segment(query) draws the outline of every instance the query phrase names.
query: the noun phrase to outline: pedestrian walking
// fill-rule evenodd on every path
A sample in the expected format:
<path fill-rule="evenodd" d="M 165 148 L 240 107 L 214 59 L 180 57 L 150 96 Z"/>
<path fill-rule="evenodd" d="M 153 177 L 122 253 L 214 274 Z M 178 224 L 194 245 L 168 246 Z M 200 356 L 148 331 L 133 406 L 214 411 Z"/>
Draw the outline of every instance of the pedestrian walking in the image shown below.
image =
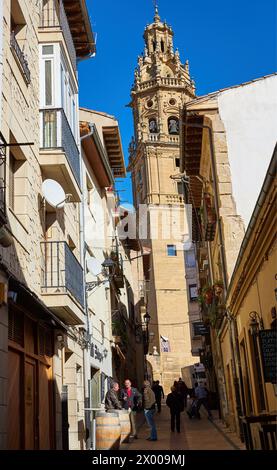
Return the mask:
<path fill-rule="evenodd" d="M 200 407 L 203 405 L 204 406 L 208 413 L 208 417 L 211 421 L 213 419 L 211 411 L 209 406 L 208 399 L 208 392 L 207 388 L 200 384 L 199 386 L 197 382 L 196 382 L 195 386 L 195 390 L 194 393 L 197 400 L 197 410 L 199 414 Z"/>
<path fill-rule="evenodd" d="M 106 411 L 114 409 L 122 409 L 122 406 L 119 399 L 118 393 L 119 389 L 119 385 L 117 381 L 113 381 L 109 390 L 106 394 L 105 399 L 105 407 Z"/>
<path fill-rule="evenodd" d="M 174 432 L 175 430 L 175 426 L 178 433 L 180 433 L 180 415 L 181 413 L 184 409 L 184 404 L 183 399 L 181 395 L 177 390 L 175 386 L 171 386 L 171 393 L 168 394 L 166 401 L 166 405 L 170 408 L 171 420 L 171 431 Z"/>
<path fill-rule="evenodd" d="M 136 423 L 136 412 L 140 407 L 142 403 L 142 396 L 140 392 L 135 388 L 130 385 L 132 385 L 130 380 L 126 379 L 124 383 L 124 388 L 120 392 L 120 401 L 121 399 L 123 409 L 128 410 L 131 424 L 131 433 L 130 437 L 138 438 L 137 434 Z"/>
<path fill-rule="evenodd" d="M 165 397 L 163 387 L 160 385 L 159 380 L 158 380 L 153 383 L 152 390 L 153 390 L 155 395 L 158 412 L 159 414 L 161 411 L 161 399 Z"/>
<path fill-rule="evenodd" d="M 143 393 L 143 401 L 144 413 L 147 423 L 150 428 L 150 437 L 147 438 L 147 440 L 152 441 L 157 441 L 157 432 L 155 423 L 154 418 L 155 410 L 156 412 L 155 406 L 156 398 L 155 400 L 155 395 L 152 389 L 151 388 L 150 382 L 146 380 L 145 382 L 144 380 Z"/>
<path fill-rule="evenodd" d="M 184 407 L 188 406 L 187 405 L 187 397 L 189 389 L 188 388 L 184 381 L 183 381 L 181 377 L 180 377 L 177 383 L 177 391 L 182 395 L 184 403 Z"/>

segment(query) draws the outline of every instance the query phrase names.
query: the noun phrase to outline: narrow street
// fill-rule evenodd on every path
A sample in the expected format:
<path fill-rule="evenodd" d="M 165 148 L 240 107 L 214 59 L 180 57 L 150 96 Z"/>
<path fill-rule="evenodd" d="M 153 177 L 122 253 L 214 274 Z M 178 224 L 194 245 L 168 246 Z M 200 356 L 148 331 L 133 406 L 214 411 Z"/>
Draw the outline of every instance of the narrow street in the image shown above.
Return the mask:
<path fill-rule="evenodd" d="M 181 433 L 171 432 L 170 427 L 170 416 L 169 409 L 163 403 L 161 413 L 155 415 L 155 421 L 157 426 L 158 442 L 151 442 L 146 440 L 149 435 L 149 431 L 145 421 L 141 426 L 138 433 L 138 439 L 130 443 L 121 445 L 121 450 L 162 450 L 166 449 L 171 450 L 244 450 L 245 448 L 238 438 L 234 433 L 227 431 L 218 418 L 218 413 L 213 411 L 214 420 L 211 423 L 207 418 L 206 412 L 202 412 L 200 420 L 196 419 L 189 419 L 185 411 L 181 416 Z M 139 415 L 138 420 L 139 424 L 143 422 L 143 416 Z"/>

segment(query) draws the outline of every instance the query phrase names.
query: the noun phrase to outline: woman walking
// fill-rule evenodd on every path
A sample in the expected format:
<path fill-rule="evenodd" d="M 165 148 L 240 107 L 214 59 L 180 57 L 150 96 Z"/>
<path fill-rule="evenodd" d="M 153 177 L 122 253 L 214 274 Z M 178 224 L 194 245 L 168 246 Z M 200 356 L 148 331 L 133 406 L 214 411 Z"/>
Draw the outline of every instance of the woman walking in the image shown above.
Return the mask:
<path fill-rule="evenodd" d="M 178 393 L 176 388 L 177 387 L 173 386 L 171 388 L 171 392 L 167 397 L 166 401 L 166 405 L 170 408 L 171 418 L 171 431 L 174 432 L 175 430 L 175 426 L 178 433 L 180 433 L 180 414 L 184 409 L 184 402 L 183 398 L 180 393 Z"/>

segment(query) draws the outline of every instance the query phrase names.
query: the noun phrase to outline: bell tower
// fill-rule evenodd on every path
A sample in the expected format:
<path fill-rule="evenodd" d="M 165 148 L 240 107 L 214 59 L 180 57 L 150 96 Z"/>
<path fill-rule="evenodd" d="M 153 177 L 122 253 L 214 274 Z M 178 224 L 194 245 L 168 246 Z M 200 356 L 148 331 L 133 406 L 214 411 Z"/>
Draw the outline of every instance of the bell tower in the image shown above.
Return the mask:
<path fill-rule="evenodd" d="M 179 131 L 179 116 L 185 102 L 189 101 L 195 97 L 195 85 L 190 76 L 188 60 L 182 65 L 179 50 L 174 50 L 172 29 L 166 22 L 162 22 L 156 5 L 153 22 L 144 28 L 144 53 L 138 57 L 138 64 L 135 70 L 134 83 L 131 92 L 131 101 L 129 105 L 133 110 L 134 135 L 129 147 L 130 158 L 129 166 L 132 176 L 134 203 L 137 210 L 142 203 L 147 207 L 150 229 L 148 237 L 144 242 L 151 248 L 150 260 L 144 274 L 148 287 L 148 307 L 151 318 L 149 328 L 154 340 L 149 346 L 148 361 L 154 380 L 160 380 L 168 391 L 174 380 L 182 376 L 181 368 L 197 362 L 198 357 L 191 357 L 191 345 L 184 257 L 182 246 L 182 230 L 175 236 L 161 234 L 164 228 L 156 216 L 159 211 L 162 217 L 174 206 L 175 215 L 183 217 L 185 209 L 182 184 L 171 178 L 173 174 L 178 174 L 180 162 Z M 174 221 L 170 216 L 168 219 L 169 229 L 173 228 Z"/>

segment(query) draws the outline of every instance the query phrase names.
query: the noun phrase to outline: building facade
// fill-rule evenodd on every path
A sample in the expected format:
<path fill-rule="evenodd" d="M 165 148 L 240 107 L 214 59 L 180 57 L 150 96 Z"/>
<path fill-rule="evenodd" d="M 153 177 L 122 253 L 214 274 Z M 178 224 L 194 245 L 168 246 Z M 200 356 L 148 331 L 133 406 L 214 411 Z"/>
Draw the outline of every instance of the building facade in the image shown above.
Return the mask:
<path fill-rule="evenodd" d="M 210 388 L 219 393 L 221 415 L 227 424 L 243 438 L 242 415 L 250 411 L 245 408 L 241 385 L 241 369 L 235 366 L 241 362 L 240 347 L 237 338 L 241 327 L 234 323 L 234 313 L 227 307 L 226 300 L 230 287 L 230 283 L 245 234 L 269 164 L 276 140 L 276 132 L 272 124 L 276 119 L 276 74 L 194 99 L 185 105 L 183 114 L 181 172 L 188 180 L 187 200 L 194 203 L 192 234 L 197 250 L 199 273 L 199 301 L 201 305 L 203 322 L 210 328 L 210 335 L 205 336 L 204 346 L 201 359 L 207 367 L 208 371 Z"/>
<path fill-rule="evenodd" d="M 156 356 L 148 355 L 149 372 L 154 379 L 159 379 L 167 392 L 175 379 L 181 376 L 181 368 L 198 360 L 191 355 L 190 320 L 188 311 L 187 288 L 185 277 L 185 268 L 183 242 L 184 231 L 175 224 L 175 220 L 182 220 L 186 217 L 182 187 L 170 177 L 178 172 L 180 163 L 179 132 L 179 108 L 183 107 L 184 103 L 193 98 L 195 94 L 194 84 L 190 77 L 188 62 L 181 64 L 179 52 L 173 48 L 173 31 L 167 24 L 162 22 L 156 9 L 154 22 L 145 28 L 144 34 L 145 46 L 143 56 L 138 57 L 138 66 L 135 72 L 135 81 L 131 94 L 132 99 L 130 105 L 133 111 L 134 127 L 135 135 L 130 145 L 130 159 L 129 168 L 131 172 L 135 207 L 138 214 L 140 209 L 145 204 L 150 229 L 148 233 L 140 234 L 139 237 L 151 251 L 148 262 L 145 266 L 144 276 L 149 286 L 148 308 L 151 317 L 150 330 L 154 335 L 153 347 L 155 347 Z M 166 217 L 163 221 L 159 217 Z"/>
<path fill-rule="evenodd" d="M 5 204 L 0 205 L 5 216 L 1 234 L 1 284 L 4 294 L 1 304 L 1 442 L 2 449 L 83 449 L 85 444 L 84 403 L 83 384 L 85 379 L 83 370 L 84 352 L 83 330 L 79 325 L 85 325 L 84 294 L 84 277 L 80 228 L 80 207 L 81 197 L 78 104 L 77 59 L 89 57 L 95 51 L 94 42 L 85 2 L 42 1 L 7 1 L 3 1 L 3 64 L 1 106 L 1 172 L 1 201 L 5 195 Z"/>

